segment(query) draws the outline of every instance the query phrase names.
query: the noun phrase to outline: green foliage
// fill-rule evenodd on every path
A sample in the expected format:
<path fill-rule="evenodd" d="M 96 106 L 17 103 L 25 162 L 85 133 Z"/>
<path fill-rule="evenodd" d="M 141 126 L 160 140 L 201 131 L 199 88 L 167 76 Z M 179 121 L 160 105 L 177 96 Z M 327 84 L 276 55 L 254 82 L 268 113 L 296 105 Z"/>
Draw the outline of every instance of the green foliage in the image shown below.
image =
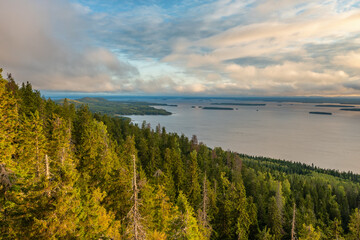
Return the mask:
<path fill-rule="evenodd" d="M 75 107 L 79 107 L 83 105 L 87 105 L 91 111 L 103 114 L 108 114 L 113 116 L 124 115 L 171 115 L 171 113 L 163 109 L 158 109 L 150 106 L 159 105 L 155 103 L 137 102 L 125 102 L 109 101 L 103 98 L 94 98 L 86 97 L 79 99 L 75 100 L 67 99 L 61 101 L 66 101 L 75 105 Z"/>
<path fill-rule="evenodd" d="M 180 239 L 199 240 L 204 239 L 204 237 L 199 229 L 198 223 L 195 217 L 193 208 L 190 205 L 185 195 L 181 192 L 180 192 L 178 197 L 177 206 L 178 206 L 181 213 L 181 226 L 179 234 L 180 235 Z"/>
<path fill-rule="evenodd" d="M 14 167 L 15 162 L 12 161 L 12 157 L 15 153 L 16 147 L 15 138 L 17 134 L 18 118 L 18 105 L 17 100 L 14 95 L 13 92 L 8 89 L 8 82 L 4 79 L 3 79 L 1 75 L 2 69 L 0 69 L 0 130 L 0 161 L 7 165 L 9 167 Z"/>
<path fill-rule="evenodd" d="M 299 240 L 320 240 L 321 238 L 321 232 L 317 231 L 311 224 L 307 226 L 305 223 L 300 231 L 299 236 Z"/>
<path fill-rule="evenodd" d="M 132 236 L 125 230 L 133 228 L 133 222 L 129 216 L 134 205 L 134 183 L 136 179 L 138 203 L 138 219 L 147 239 L 290 239 L 290 232 L 292 228 L 293 206 L 296 202 L 294 230 L 298 239 L 360 239 L 360 216 L 358 208 L 360 203 L 360 176 L 350 172 L 346 173 L 318 168 L 299 163 L 294 163 L 266 158 L 246 156 L 216 148 L 212 149 L 198 142 L 195 135 L 190 141 L 186 136 L 168 133 L 159 125 L 154 130 L 146 123 L 139 127 L 128 120 L 101 114 L 93 114 L 90 110 L 100 111 L 112 113 L 110 109 L 103 106 L 106 102 L 112 110 L 116 106 L 101 99 L 85 99 L 89 106 L 78 106 L 77 111 L 72 101 L 64 100 L 62 106 L 41 98 L 39 91 L 34 91 L 29 83 L 18 87 L 10 75 L 6 81 L 0 75 L 0 223 L 1 239 L 127 239 Z M 141 110 L 146 104 L 136 102 L 136 109 Z M 131 104 L 125 107 L 131 109 Z"/>
<path fill-rule="evenodd" d="M 360 239 L 360 213 L 358 208 L 356 208 L 353 213 L 352 213 L 350 217 L 349 228 L 349 239 L 358 240 Z"/>

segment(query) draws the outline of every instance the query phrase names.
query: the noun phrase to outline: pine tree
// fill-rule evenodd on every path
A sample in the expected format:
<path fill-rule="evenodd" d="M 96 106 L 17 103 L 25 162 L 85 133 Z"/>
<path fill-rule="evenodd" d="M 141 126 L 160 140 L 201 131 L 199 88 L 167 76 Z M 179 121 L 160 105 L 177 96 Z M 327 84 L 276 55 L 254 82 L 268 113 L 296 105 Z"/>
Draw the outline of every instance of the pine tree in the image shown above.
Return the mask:
<path fill-rule="evenodd" d="M 33 115 L 36 111 L 42 114 L 44 109 L 44 102 L 38 90 L 34 90 L 33 91 L 32 86 L 29 82 L 25 84 L 24 82 L 19 90 L 21 101 L 20 109 L 19 110 L 21 115 L 24 114 L 29 117 L 32 112 Z"/>
<path fill-rule="evenodd" d="M 360 212 L 358 208 L 356 208 L 353 213 L 352 213 L 350 217 L 349 228 L 349 239 L 356 240 L 360 240 Z"/>
<path fill-rule="evenodd" d="M 191 204 L 196 207 L 199 205 L 201 196 L 201 190 L 199 182 L 199 171 L 197 160 L 197 153 L 194 149 L 190 154 L 190 158 L 189 175 L 188 197 Z"/>
<path fill-rule="evenodd" d="M 185 171 L 183 159 L 182 160 L 181 153 L 182 153 L 179 146 L 179 144 L 176 140 L 175 145 L 175 146 L 172 150 L 172 157 L 173 169 L 174 177 L 173 178 L 177 192 L 177 193 L 180 191 L 185 189 Z"/>
<path fill-rule="evenodd" d="M 271 197 L 271 198 L 269 202 L 269 214 L 271 226 L 272 233 L 273 233 L 276 239 L 281 239 L 284 233 L 283 226 L 283 210 L 284 200 L 282 195 L 282 191 L 281 184 L 279 181 L 277 184 L 276 194 L 275 197 Z"/>
<path fill-rule="evenodd" d="M 165 169 L 164 176 L 164 182 L 165 190 L 167 194 L 170 198 L 171 200 L 175 200 L 176 193 L 175 185 L 173 177 L 174 173 L 173 169 L 174 165 L 173 160 L 172 153 L 171 149 L 167 148 L 165 149 L 164 162 L 164 171 Z"/>
<path fill-rule="evenodd" d="M 47 187 L 47 195 L 52 202 L 48 205 L 48 210 L 42 218 L 35 220 L 39 230 L 44 229 L 37 235 L 47 239 L 70 238 L 78 237 L 77 230 L 79 222 L 78 215 L 81 215 L 81 201 L 79 191 L 75 188 L 75 184 L 78 179 L 78 174 L 75 168 L 73 157 L 70 147 L 71 136 L 71 132 L 65 120 L 59 117 L 54 115 L 50 122 L 51 132 L 48 148 L 49 156 L 45 155 L 45 159 L 47 159 L 45 179 Z"/>
<path fill-rule="evenodd" d="M 95 187 L 99 187 L 104 188 L 106 184 L 110 177 L 116 157 L 112 144 L 111 140 L 109 138 L 106 127 L 103 123 L 93 119 L 81 130 L 80 143 L 79 141 L 77 145 L 77 155 L 79 159 L 79 163 L 77 167 L 80 173 L 89 176 L 89 184 Z"/>
<path fill-rule="evenodd" d="M 248 239 L 250 226 L 255 222 L 256 218 L 256 206 L 251 201 L 250 203 L 246 197 L 246 195 L 245 188 L 243 184 L 242 179 L 237 185 L 237 198 L 235 202 L 238 217 L 237 222 L 237 229 L 238 239 L 241 240 L 246 240 Z"/>
<path fill-rule="evenodd" d="M 121 227 L 120 222 L 115 220 L 115 217 L 113 213 L 106 210 L 101 204 L 101 203 L 105 196 L 105 193 L 98 188 L 91 192 L 90 191 L 82 193 L 81 213 L 79 217 L 79 225 L 76 231 L 77 235 L 79 239 L 120 239 L 120 235 L 119 230 Z"/>
<path fill-rule="evenodd" d="M 204 238 L 199 229 L 198 223 L 194 215 L 194 211 L 192 207 L 190 205 L 185 195 L 180 191 L 178 198 L 177 205 L 179 209 L 182 214 L 181 226 L 181 230 L 179 234 L 178 232 L 178 236 L 180 239 L 199 240 L 203 240 Z"/>
<path fill-rule="evenodd" d="M 257 239 L 262 240 L 275 240 L 275 236 L 271 235 L 270 233 L 270 229 L 266 228 L 268 227 L 266 225 L 265 227 L 262 231 L 261 230 L 257 236 Z"/>
<path fill-rule="evenodd" d="M 16 88 L 14 91 L 9 87 L 9 83 L 1 77 L 2 70 L 0 67 L 0 229 L 3 233 L 5 238 L 9 233 L 9 226 L 10 224 L 8 214 L 8 207 L 10 202 L 8 200 L 8 192 L 15 181 L 14 177 L 18 167 L 17 163 L 14 159 L 14 157 L 17 145 L 15 140 L 18 133 L 17 129 L 18 123 L 18 102 L 14 95 L 16 92 Z"/>
<path fill-rule="evenodd" d="M 153 235 L 159 235 L 170 239 L 176 235 L 176 231 L 178 227 L 177 224 L 180 218 L 180 213 L 177 207 L 172 203 L 167 195 L 166 196 L 164 185 L 157 185 L 154 189 L 150 184 L 146 183 L 142 190 L 142 202 L 141 209 L 145 219 L 147 231 L 147 237 L 151 239 L 156 237 Z"/>
<path fill-rule="evenodd" d="M 9 91 L 7 87 L 7 80 L 3 79 L 1 73 L 3 69 L 0 69 L 0 128 L 0 162 L 6 165 L 7 167 L 12 168 L 14 167 L 15 163 L 12 159 L 12 157 L 15 153 L 16 146 L 14 141 L 17 134 L 18 118 L 17 101 L 13 95 L 12 91 Z"/>
<path fill-rule="evenodd" d="M 18 141 L 19 145 L 17 154 L 19 159 L 19 164 L 21 164 L 23 173 L 29 178 L 39 178 L 45 174 L 45 166 L 44 161 L 46 152 L 47 142 L 43 128 L 43 122 L 40 117 L 37 111 L 34 114 L 30 112 L 29 117 L 23 115 L 20 129 L 17 141 Z"/>
<path fill-rule="evenodd" d="M 315 230 L 313 226 L 311 224 L 307 226 L 307 225 L 304 224 L 300 232 L 299 233 L 299 240 L 320 240 L 321 238 L 321 233 L 319 231 Z"/>
<path fill-rule="evenodd" d="M 203 183 L 203 192 L 202 203 L 202 207 L 201 211 L 199 208 L 199 217 L 200 229 L 202 232 L 205 238 L 206 239 L 210 239 L 212 228 L 209 222 L 208 211 L 208 204 L 209 200 L 208 193 L 207 182 L 206 173 L 204 174 Z"/>
<path fill-rule="evenodd" d="M 127 215 L 131 208 L 132 204 L 130 200 L 132 196 L 132 183 L 133 179 L 132 175 L 133 171 L 132 156 L 137 154 L 133 137 L 127 137 L 126 141 L 121 145 L 121 150 L 120 148 L 114 151 L 118 156 L 112 158 L 112 162 L 113 166 L 112 170 L 109 174 L 109 178 L 103 186 L 107 194 L 103 202 L 105 206 L 116 214 L 116 219 L 123 220 Z"/>

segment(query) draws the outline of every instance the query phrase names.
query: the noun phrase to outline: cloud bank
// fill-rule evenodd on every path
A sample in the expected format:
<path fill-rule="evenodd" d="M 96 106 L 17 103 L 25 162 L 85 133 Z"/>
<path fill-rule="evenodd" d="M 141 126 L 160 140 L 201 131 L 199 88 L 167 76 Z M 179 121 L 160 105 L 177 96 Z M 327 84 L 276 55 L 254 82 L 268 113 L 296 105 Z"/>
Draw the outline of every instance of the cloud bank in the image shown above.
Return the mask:
<path fill-rule="evenodd" d="M 96 45 L 93 39 L 89 37 L 87 24 L 92 24 L 86 13 L 86 9 L 69 3 L 65 1 L 55 0 L 50 1 L 42 0 L 35 1 L 21 0 L 4 0 L 0 5 L 0 64 L 7 72 L 11 72 L 18 81 L 31 81 L 36 89 L 81 91 L 121 91 L 131 78 L 138 75 L 138 70 L 127 62 L 119 60 L 117 56 L 107 49 Z"/>

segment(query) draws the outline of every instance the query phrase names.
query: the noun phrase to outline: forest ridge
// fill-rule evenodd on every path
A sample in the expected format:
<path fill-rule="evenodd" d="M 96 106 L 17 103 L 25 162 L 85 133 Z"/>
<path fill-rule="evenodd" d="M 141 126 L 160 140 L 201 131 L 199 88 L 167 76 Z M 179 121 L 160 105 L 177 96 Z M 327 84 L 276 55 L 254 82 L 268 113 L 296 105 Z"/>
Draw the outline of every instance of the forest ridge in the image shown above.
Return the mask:
<path fill-rule="evenodd" d="M 303 164 L 243 155 L 217 148 L 211 149 L 199 142 L 195 135 L 190 139 L 185 136 L 167 132 L 159 126 L 154 129 L 144 122 L 141 126 L 132 124 L 129 120 L 91 112 L 86 105 L 77 109 L 65 99 L 62 105 L 42 98 L 39 91 L 33 90 L 30 83 L 17 85 L 11 75 L 4 79 L 0 71 L 0 239 L 197 239 L 339 239 L 360 239 L 360 175 L 321 169 Z"/>

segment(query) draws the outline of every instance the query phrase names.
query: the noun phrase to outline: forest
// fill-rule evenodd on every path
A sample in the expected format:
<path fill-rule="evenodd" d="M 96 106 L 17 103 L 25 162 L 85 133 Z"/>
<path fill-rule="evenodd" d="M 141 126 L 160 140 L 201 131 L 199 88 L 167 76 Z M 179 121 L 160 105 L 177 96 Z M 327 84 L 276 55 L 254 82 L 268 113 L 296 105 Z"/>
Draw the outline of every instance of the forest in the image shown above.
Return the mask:
<path fill-rule="evenodd" d="M 189 137 L 168 132 L 161 126 L 152 127 L 145 122 L 140 126 L 133 124 L 128 120 L 90 111 L 86 105 L 77 108 L 65 99 L 61 104 L 42 98 L 40 92 L 33 89 L 30 83 L 17 84 L 11 76 L 2 77 L 0 72 L 0 239 L 147 239 L 151 240 L 176 239 L 240 239 L 278 240 L 283 239 L 360 239 L 360 176 L 354 173 L 323 169 L 305 164 L 244 155 L 218 148 L 211 149 L 197 140 L 196 136 Z"/>
<path fill-rule="evenodd" d="M 66 99 L 70 104 L 74 104 L 77 109 L 83 105 L 87 105 L 90 111 L 105 114 L 112 116 L 127 115 L 171 115 L 171 113 L 163 109 L 158 109 L 151 106 L 164 106 L 164 104 L 151 103 L 145 102 L 141 102 L 131 101 L 133 102 L 125 101 L 109 101 L 106 99 L 98 97 L 94 98 L 95 97 L 85 97 L 83 98 L 74 100 L 72 99 Z M 55 102 L 60 104 L 65 100 L 63 99 Z"/>

